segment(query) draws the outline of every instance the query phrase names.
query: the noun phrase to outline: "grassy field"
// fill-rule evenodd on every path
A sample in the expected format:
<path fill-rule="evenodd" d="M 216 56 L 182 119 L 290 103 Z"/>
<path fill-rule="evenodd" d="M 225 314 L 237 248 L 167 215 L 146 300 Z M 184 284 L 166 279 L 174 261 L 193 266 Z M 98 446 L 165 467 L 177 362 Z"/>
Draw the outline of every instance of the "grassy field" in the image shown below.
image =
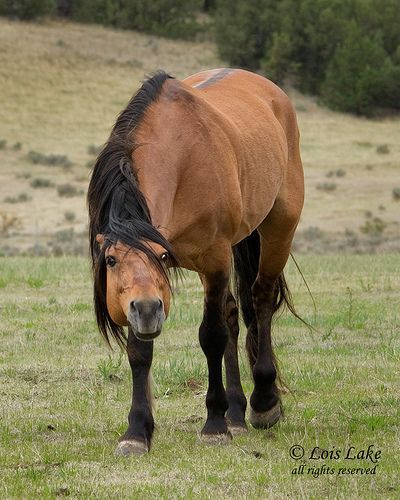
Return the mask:
<path fill-rule="evenodd" d="M 250 430 L 247 435 L 235 438 L 229 446 L 206 446 L 197 439 L 205 416 L 206 362 L 196 339 L 202 309 L 202 297 L 196 277 L 190 274 L 178 287 L 171 315 L 160 338 L 155 342 L 154 381 L 157 429 L 151 454 L 140 458 L 116 459 L 113 453 L 119 435 L 124 432 L 130 401 L 130 376 L 127 360 L 116 350 L 111 354 L 97 332 L 93 319 L 88 261 L 83 258 L 40 259 L 16 258 L 0 259 L 1 348 L 0 353 L 0 498 L 7 498 L 222 498 L 400 498 L 399 385 L 400 276 L 394 271 L 400 267 L 400 256 L 387 254 L 378 256 L 300 257 L 299 262 L 315 297 L 315 310 L 297 271 L 290 264 L 288 278 L 299 312 L 319 330 L 313 334 L 286 313 L 275 324 L 274 337 L 281 370 L 290 390 L 284 397 L 285 419 L 270 431 Z M 382 452 L 375 464 L 368 459 L 344 460 L 344 454 L 354 445 L 356 454 L 370 445 Z M 341 459 L 309 459 L 315 446 L 329 450 L 342 450 Z M 251 392 L 251 382 L 243 348 L 241 358 L 244 387 L 247 395 Z M 369 469 L 376 464 L 376 474 L 338 474 L 339 467 Z M 296 461 L 289 456 L 292 445 L 302 445 L 306 458 Z M 304 473 L 296 475 L 292 470 L 305 463 Z M 326 467 L 335 468 L 333 475 L 326 473 Z"/>
<path fill-rule="evenodd" d="M 78 237 L 85 232 L 87 219 L 84 198 L 96 150 L 106 139 L 117 114 L 125 105 L 145 75 L 162 68 L 181 78 L 199 70 L 225 65 L 216 56 L 216 49 L 212 43 L 196 43 L 165 40 L 137 33 L 52 21 L 36 24 L 11 22 L 0 18 L 0 233 L 2 237 L 0 253 L 8 255 L 27 250 L 31 253 L 82 253 L 86 243 Z M 395 117 L 378 120 L 369 120 L 333 112 L 317 105 L 316 101 L 288 89 L 296 106 L 302 138 L 302 152 L 306 176 L 306 202 L 296 243 L 296 249 L 315 253 L 344 251 L 363 252 L 398 251 L 400 247 L 399 202 L 393 198 L 393 189 L 399 188 L 400 145 L 399 141 L 400 119 Z M 39 153 L 34 164 L 31 151 Z M 79 245 L 70 243 L 79 239 Z"/>
<path fill-rule="evenodd" d="M 155 347 L 154 376 L 158 429 L 150 455 L 123 461 L 112 454 L 119 436 L 125 431 L 131 384 L 127 360 L 117 349 L 110 354 L 94 325 L 88 260 L 83 257 L 37 258 L 0 256 L 0 498 L 277 498 L 400 498 L 399 394 L 400 262 L 400 203 L 392 194 L 400 185 L 400 117 L 368 120 L 329 111 L 311 99 L 288 89 L 298 113 L 306 178 L 306 202 L 295 245 L 298 252 L 313 253 L 297 257 L 316 299 L 316 310 L 293 263 L 287 272 L 298 310 L 318 331 L 312 332 L 286 313 L 276 322 L 274 338 L 282 373 L 290 389 L 284 396 L 286 419 L 267 433 L 253 430 L 224 447 L 208 447 L 198 440 L 205 414 L 206 362 L 196 339 L 202 311 L 202 296 L 197 279 L 191 274 L 177 288 L 174 308 Z M 55 21 L 32 24 L 0 20 L 0 255 L 83 254 L 87 252 L 85 192 L 97 149 L 106 139 L 117 114 L 125 105 L 145 75 L 162 68 L 180 78 L 203 69 L 222 66 L 213 44 L 170 41 L 147 35 Z M 244 349 L 240 347 L 244 390 L 249 396 L 252 387 Z M 334 452 L 340 448 L 340 458 L 309 458 L 315 446 Z M 338 474 L 339 468 L 370 468 L 376 465 L 375 474 Z M 361 455 L 371 445 L 381 453 L 375 464 Z M 291 459 L 290 449 L 297 444 L 305 449 L 304 459 Z M 376 252 L 376 255 L 344 256 L 343 252 Z M 347 451 L 360 457 L 345 460 Z M 293 473 L 304 463 L 303 473 Z"/>

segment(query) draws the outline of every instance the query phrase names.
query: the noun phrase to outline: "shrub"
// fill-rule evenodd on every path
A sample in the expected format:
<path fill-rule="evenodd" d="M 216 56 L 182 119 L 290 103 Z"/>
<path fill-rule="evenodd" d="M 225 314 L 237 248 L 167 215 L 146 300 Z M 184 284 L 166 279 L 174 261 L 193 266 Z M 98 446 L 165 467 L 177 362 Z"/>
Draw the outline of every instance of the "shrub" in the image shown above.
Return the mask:
<path fill-rule="evenodd" d="M 31 200 L 33 198 L 26 193 L 21 193 L 16 197 L 6 197 L 4 200 L 4 202 L 9 203 L 13 203 L 13 204 L 21 202 L 26 202 Z"/>
<path fill-rule="evenodd" d="M 31 178 L 31 173 L 29 172 L 20 172 L 15 174 L 15 177 L 19 179 L 21 178 L 23 179 L 27 179 Z"/>
<path fill-rule="evenodd" d="M 326 176 L 326 177 L 330 178 L 335 176 L 338 177 L 343 177 L 346 175 L 346 171 L 340 168 L 335 171 L 332 170 L 327 173 Z"/>
<path fill-rule="evenodd" d="M 123 8 L 116 13 L 116 24 L 121 27 L 143 31 L 173 38 L 193 38 L 202 27 L 196 22 L 195 13 L 202 8 L 202 2 L 198 0 L 137 0 L 123 2 Z"/>
<path fill-rule="evenodd" d="M 7 235 L 12 229 L 16 229 L 20 228 L 22 224 L 21 221 L 18 216 L 2 211 L 0 211 L 0 234 L 3 235 Z"/>
<path fill-rule="evenodd" d="M 252 69 L 258 69 L 260 66 L 260 61 L 264 54 L 267 46 L 272 37 L 273 31 L 271 30 L 273 13 L 275 12 L 278 2 L 277 0 L 250 0 L 246 1 L 240 0 L 219 0 L 217 4 L 216 17 L 215 21 L 216 25 L 216 39 L 220 56 L 232 65 Z"/>
<path fill-rule="evenodd" d="M 97 146 L 93 144 L 90 144 L 87 149 L 87 153 L 90 155 L 97 156 L 101 151 L 103 147 L 104 146 Z"/>
<path fill-rule="evenodd" d="M 57 191 L 59 196 L 62 197 L 72 197 L 77 196 L 83 194 L 83 191 L 79 189 L 75 186 L 69 183 L 64 183 L 66 184 L 58 185 L 57 187 Z"/>
<path fill-rule="evenodd" d="M 363 226 L 360 227 L 360 231 L 365 234 L 372 235 L 377 235 L 382 234 L 387 225 L 382 219 L 378 217 L 374 217 L 373 219 L 368 219 Z"/>
<path fill-rule="evenodd" d="M 66 211 L 64 214 L 64 216 L 65 220 L 69 222 L 73 222 L 75 220 L 76 216 L 75 212 L 71 211 Z"/>
<path fill-rule="evenodd" d="M 54 185 L 49 179 L 43 178 L 34 178 L 31 182 L 30 184 L 32 188 L 46 188 L 53 187 Z"/>
<path fill-rule="evenodd" d="M 72 166 L 72 163 L 66 155 L 61 155 L 53 154 L 47 155 L 39 152 L 33 151 L 29 151 L 27 158 L 31 163 L 36 164 L 40 164 L 48 166 L 61 166 L 65 168 L 68 168 Z"/>
<path fill-rule="evenodd" d="M 2 150 L 6 149 L 7 141 L 3 139 L 1 140 L 0 141 L 0 150 Z"/>
<path fill-rule="evenodd" d="M 329 106 L 336 109 L 364 114 L 370 114 L 379 103 L 380 96 L 388 91 L 385 72 L 390 70 L 391 64 L 387 54 L 381 44 L 380 40 L 363 34 L 361 29 L 357 25 L 352 24 L 345 39 L 338 46 L 328 65 L 321 91 L 323 99 Z"/>
<path fill-rule="evenodd" d="M 397 0 L 385 0 L 384 9 L 378 0 L 279 0 L 218 0 L 216 14 L 216 37 L 220 54 L 229 64 L 254 69 L 261 68 L 268 77 L 279 83 L 288 79 L 301 90 L 322 95 L 324 102 L 336 109 L 364 114 L 372 114 L 379 108 L 400 108 L 400 32 L 398 28 L 400 21 L 400 11 Z"/>
<path fill-rule="evenodd" d="M 325 183 L 318 183 L 316 187 L 319 190 L 330 192 L 336 190 L 337 186 L 336 183 L 329 183 L 323 182 Z"/>
<path fill-rule="evenodd" d="M 18 142 L 14 143 L 14 144 L 12 148 L 15 151 L 20 151 L 22 148 L 22 144 L 21 142 Z"/>
<path fill-rule="evenodd" d="M 164 36 L 175 38 L 192 38 L 201 28 L 195 17 L 195 13 L 201 9 L 203 3 L 199 0 L 84 0 L 73 3 L 71 9 L 71 17 L 82 22 L 92 22 L 153 33 Z"/>
<path fill-rule="evenodd" d="M 395 187 L 392 191 L 392 196 L 395 201 L 399 201 L 400 199 L 400 187 Z"/>
<path fill-rule="evenodd" d="M 3 15 L 20 19 L 33 19 L 40 16 L 50 14 L 54 11 L 55 5 L 55 0 L 0 0 L 0 15 Z"/>
<path fill-rule="evenodd" d="M 390 152 L 389 148 L 387 144 L 381 144 L 376 147 L 376 152 L 379 154 L 389 154 Z"/>
<path fill-rule="evenodd" d="M 70 15 L 74 19 L 81 22 L 96 23 L 105 25 L 110 24 L 115 24 L 115 18 L 118 2 L 115 0 L 84 0 L 77 2 L 72 2 Z"/>

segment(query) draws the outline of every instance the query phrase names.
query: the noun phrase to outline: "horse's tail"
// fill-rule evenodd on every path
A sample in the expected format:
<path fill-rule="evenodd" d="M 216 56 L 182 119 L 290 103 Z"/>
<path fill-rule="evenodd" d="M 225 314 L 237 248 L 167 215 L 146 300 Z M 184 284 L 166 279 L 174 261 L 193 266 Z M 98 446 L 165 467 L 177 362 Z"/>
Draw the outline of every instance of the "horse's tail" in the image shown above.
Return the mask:
<path fill-rule="evenodd" d="M 257 229 L 246 238 L 233 247 L 234 268 L 235 272 L 234 280 L 235 296 L 242 313 L 243 319 L 247 328 L 250 329 L 253 322 L 257 322 L 253 305 L 252 292 L 252 287 L 258 274 L 260 251 L 260 238 Z M 283 272 L 279 275 L 276 284 L 277 290 L 274 301 L 273 308 L 273 315 L 283 306 L 286 306 L 297 318 L 303 321 L 297 313 L 294 307 L 290 291 L 286 282 Z M 255 363 L 256 351 L 253 336 L 248 335 L 246 345 L 251 366 Z M 257 331 L 255 325 L 253 325 L 254 331 Z"/>

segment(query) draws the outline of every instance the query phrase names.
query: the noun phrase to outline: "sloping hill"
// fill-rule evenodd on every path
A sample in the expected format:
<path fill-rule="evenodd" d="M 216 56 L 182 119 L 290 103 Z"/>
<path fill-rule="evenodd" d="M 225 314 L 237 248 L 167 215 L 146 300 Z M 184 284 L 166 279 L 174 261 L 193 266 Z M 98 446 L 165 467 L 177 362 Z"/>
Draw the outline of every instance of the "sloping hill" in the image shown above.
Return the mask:
<path fill-rule="evenodd" d="M 78 235 L 84 234 L 86 226 L 85 192 L 96 148 L 104 142 L 117 114 L 127 102 L 143 77 L 162 67 L 179 78 L 202 69 L 221 66 L 212 43 L 177 42 L 131 32 L 123 32 L 105 28 L 52 21 L 41 24 L 18 23 L 0 19 L 0 231 L 3 237 L 0 247 L 1 253 L 12 253 L 29 248 L 37 253 L 81 252 L 85 247 Z M 356 250 L 397 248 L 400 237 L 398 224 L 400 203 L 393 200 L 392 189 L 400 186 L 399 172 L 400 156 L 400 122 L 398 118 L 370 121 L 332 112 L 320 107 L 311 99 L 289 91 L 297 107 L 302 139 L 302 152 L 306 173 L 307 199 L 297 242 L 298 249 L 320 252 L 329 249 L 335 251 L 341 246 Z"/>

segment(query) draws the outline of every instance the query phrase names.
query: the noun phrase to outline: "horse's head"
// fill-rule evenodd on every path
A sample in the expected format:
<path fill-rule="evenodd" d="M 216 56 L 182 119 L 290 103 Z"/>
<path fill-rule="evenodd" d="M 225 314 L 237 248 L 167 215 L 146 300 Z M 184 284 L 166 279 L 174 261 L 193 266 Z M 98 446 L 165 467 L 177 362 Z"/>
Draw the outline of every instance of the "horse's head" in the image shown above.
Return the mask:
<path fill-rule="evenodd" d="M 106 270 L 105 290 L 107 311 L 114 323 L 120 326 L 130 326 L 139 340 L 152 340 L 160 334 L 164 320 L 168 317 L 170 302 L 170 287 L 166 273 L 169 257 L 168 253 L 162 246 L 155 243 L 146 243 L 149 253 L 128 247 L 119 241 L 115 244 L 105 245 L 103 256 Z M 101 247 L 104 243 L 104 238 L 101 234 L 96 238 Z"/>

